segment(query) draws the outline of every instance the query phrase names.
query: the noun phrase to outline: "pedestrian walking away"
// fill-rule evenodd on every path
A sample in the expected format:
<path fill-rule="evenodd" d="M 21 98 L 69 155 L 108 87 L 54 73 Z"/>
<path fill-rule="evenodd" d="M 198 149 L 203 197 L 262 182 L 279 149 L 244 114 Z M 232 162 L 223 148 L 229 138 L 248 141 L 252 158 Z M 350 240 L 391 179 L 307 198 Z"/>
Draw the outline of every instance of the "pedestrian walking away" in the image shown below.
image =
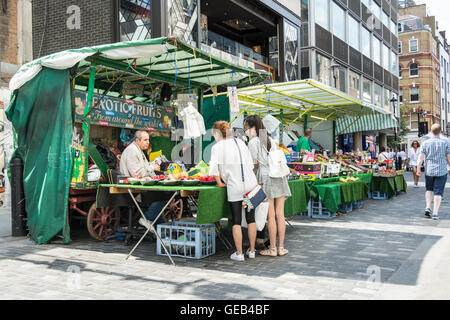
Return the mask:
<path fill-rule="evenodd" d="M 425 165 L 426 198 L 425 217 L 429 218 L 431 217 L 436 220 L 439 219 L 439 210 L 448 176 L 447 165 L 450 165 L 450 145 L 447 140 L 440 137 L 441 132 L 441 128 L 439 124 L 434 124 L 431 128 L 432 138 L 425 142 L 422 147 L 417 166 L 417 173 L 420 177 L 422 175 L 421 166 L 424 161 Z M 434 203 L 433 211 L 431 211 L 431 206 L 432 200 Z"/>

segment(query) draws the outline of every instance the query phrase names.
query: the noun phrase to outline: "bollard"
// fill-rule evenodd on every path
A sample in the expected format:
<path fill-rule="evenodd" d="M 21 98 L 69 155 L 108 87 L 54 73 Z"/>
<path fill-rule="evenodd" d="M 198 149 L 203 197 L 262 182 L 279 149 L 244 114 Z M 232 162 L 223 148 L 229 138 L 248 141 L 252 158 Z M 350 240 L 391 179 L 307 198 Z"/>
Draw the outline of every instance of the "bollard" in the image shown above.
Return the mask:
<path fill-rule="evenodd" d="M 27 217 L 25 207 L 25 199 L 23 181 L 23 163 L 22 159 L 17 157 L 12 159 L 10 164 L 11 176 L 11 206 L 12 214 L 11 218 L 12 224 L 12 236 L 14 237 L 27 236 L 26 221 Z"/>

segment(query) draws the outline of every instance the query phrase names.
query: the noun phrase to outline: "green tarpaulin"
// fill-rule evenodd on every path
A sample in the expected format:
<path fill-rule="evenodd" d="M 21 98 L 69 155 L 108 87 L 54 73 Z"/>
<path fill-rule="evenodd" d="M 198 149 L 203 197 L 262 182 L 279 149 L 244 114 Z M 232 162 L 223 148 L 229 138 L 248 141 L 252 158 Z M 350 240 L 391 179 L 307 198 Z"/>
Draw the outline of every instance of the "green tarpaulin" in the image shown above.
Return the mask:
<path fill-rule="evenodd" d="M 403 175 L 399 175 L 394 177 L 373 177 L 371 188 L 372 191 L 377 191 L 387 193 L 390 197 L 395 195 L 397 191 L 402 191 L 407 192 L 407 184 L 405 180 Z"/>
<path fill-rule="evenodd" d="M 72 118 L 69 70 L 57 70 L 44 67 L 40 73 L 14 93 L 9 107 L 6 113 L 8 118 L 12 123 L 14 130 L 17 135 L 15 155 L 23 159 L 24 165 L 23 175 L 27 217 L 27 223 L 32 239 L 39 244 L 45 243 L 52 239 L 55 235 L 62 234 L 64 243 L 70 242 L 69 227 L 67 219 L 67 210 L 72 164 L 72 155 L 71 151 L 73 123 Z"/>

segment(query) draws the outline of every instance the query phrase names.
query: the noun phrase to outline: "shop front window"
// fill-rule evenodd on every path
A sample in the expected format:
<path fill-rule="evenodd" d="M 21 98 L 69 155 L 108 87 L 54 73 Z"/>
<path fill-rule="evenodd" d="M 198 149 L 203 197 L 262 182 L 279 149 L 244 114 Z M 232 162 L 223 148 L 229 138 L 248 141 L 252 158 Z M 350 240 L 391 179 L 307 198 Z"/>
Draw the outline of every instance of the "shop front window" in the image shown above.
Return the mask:
<path fill-rule="evenodd" d="M 299 50 L 300 46 L 299 33 L 300 35 L 299 28 L 285 21 L 284 25 L 285 47 L 285 56 L 284 54 L 285 62 L 285 75 L 286 81 L 296 80 L 300 79 L 299 74 Z"/>
<path fill-rule="evenodd" d="M 331 73 L 330 68 L 331 64 L 331 60 L 322 55 L 316 53 L 316 78 L 318 81 L 323 83 L 327 85 L 331 85 Z"/>
<path fill-rule="evenodd" d="M 151 0 L 120 0 L 119 16 L 120 30 L 120 41 L 137 41 L 151 38 L 151 15 L 150 10 Z"/>
<path fill-rule="evenodd" d="M 176 37 L 196 47 L 197 34 L 197 30 L 198 26 L 197 24 L 198 16 L 197 5 L 197 0 L 168 0 L 168 28 L 169 36 Z"/>

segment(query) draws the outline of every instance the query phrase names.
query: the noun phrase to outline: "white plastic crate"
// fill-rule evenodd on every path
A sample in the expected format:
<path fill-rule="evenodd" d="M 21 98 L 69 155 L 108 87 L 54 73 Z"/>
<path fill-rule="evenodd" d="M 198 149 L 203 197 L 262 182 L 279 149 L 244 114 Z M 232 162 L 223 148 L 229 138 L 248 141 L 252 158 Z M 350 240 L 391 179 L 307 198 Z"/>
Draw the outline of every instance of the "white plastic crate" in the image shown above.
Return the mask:
<path fill-rule="evenodd" d="M 308 213 L 309 217 L 317 219 L 331 219 L 335 217 L 336 217 L 336 212 L 331 212 L 324 206 L 320 200 L 316 201 L 312 198 L 311 198 L 308 205 Z"/>
<path fill-rule="evenodd" d="M 371 198 L 375 200 L 385 200 L 389 199 L 388 194 L 383 192 L 377 191 L 372 191 L 371 194 Z"/>
<path fill-rule="evenodd" d="M 358 200 L 353 202 L 352 203 L 353 210 L 357 209 L 361 209 L 363 205 L 363 201 L 362 200 Z"/>
<path fill-rule="evenodd" d="M 157 255 L 166 255 L 166 253 L 162 246 L 165 245 L 171 256 L 175 256 L 193 259 L 201 259 L 216 253 L 215 237 L 215 224 L 206 224 L 198 225 L 193 222 L 170 222 L 170 223 L 157 224 L 157 231 L 162 241 L 157 240 Z"/>
<path fill-rule="evenodd" d="M 339 207 L 338 211 L 344 213 L 348 213 L 352 211 L 353 209 L 352 202 L 347 202 L 349 203 L 342 203 Z"/>

